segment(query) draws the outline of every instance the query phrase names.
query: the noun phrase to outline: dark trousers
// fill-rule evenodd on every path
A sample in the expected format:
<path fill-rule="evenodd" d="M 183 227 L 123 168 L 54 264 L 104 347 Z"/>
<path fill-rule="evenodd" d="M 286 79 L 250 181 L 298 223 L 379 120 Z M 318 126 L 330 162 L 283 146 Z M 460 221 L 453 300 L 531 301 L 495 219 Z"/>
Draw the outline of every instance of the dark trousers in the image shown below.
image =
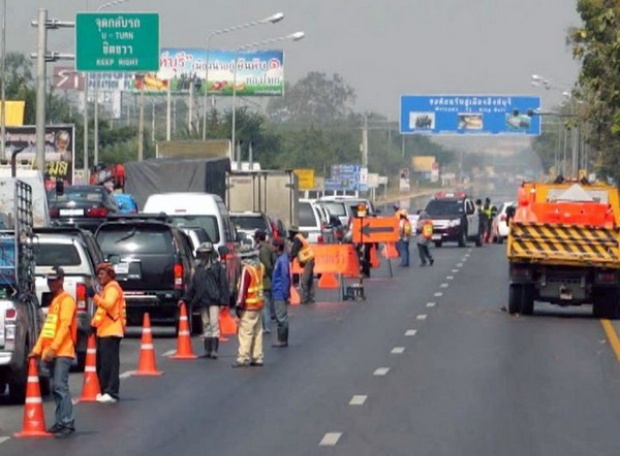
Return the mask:
<path fill-rule="evenodd" d="M 315 263 L 314 258 L 305 263 L 300 279 L 300 283 L 302 292 L 302 296 L 301 299 L 302 303 L 310 303 L 314 301 L 314 267 Z"/>
<path fill-rule="evenodd" d="M 428 262 L 433 261 L 433 258 L 431 254 L 430 255 L 430 250 L 428 244 L 417 244 L 420 260 L 422 265 L 426 264 L 427 260 L 430 261 Z"/>
<path fill-rule="evenodd" d="M 97 374 L 101 390 L 101 394 L 108 394 L 114 398 L 119 400 L 120 374 L 120 347 L 121 337 L 97 337 Z"/>

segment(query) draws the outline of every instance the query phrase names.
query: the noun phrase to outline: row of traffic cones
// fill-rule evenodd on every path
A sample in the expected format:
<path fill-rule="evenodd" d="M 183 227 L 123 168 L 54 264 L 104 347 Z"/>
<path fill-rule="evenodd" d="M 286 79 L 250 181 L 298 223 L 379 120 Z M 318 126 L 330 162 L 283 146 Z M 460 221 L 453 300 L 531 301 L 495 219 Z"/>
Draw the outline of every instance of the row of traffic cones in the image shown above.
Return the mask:
<path fill-rule="evenodd" d="M 26 397 L 22 431 L 13 436 L 20 438 L 29 437 L 51 437 L 54 435 L 46 432 L 44 412 L 39 379 L 38 365 L 35 358 L 29 359 Z M 135 376 L 158 376 L 164 374 L 157 367 L 149 314 L 147 312 L 143 318 L 143 325 L 140 351 L 137 370 L 131 374 Z M 77 402 L 94 402 L 101 391 L 96 370 L 96 345 L 95 336 L 91 335 L 88 340 L 85 364 L 82 393 Z M 180 310 L 179 327 L 176 352 L 171 358 L 177 360 L 189 360 L 198 358 L 193 351 L 190 334 L 188 317 L 185 305 L 182 305 Z M 221 316 L 221 332 L 228 335 L 237 333 L 236 324 L 227 309 L 223 309 Z"/>

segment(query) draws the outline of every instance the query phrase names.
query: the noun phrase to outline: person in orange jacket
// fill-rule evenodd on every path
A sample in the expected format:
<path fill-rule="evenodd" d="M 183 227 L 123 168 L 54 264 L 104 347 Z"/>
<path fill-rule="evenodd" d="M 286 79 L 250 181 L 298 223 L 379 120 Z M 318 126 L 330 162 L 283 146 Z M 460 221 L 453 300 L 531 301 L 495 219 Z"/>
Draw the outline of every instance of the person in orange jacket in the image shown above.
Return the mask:
<path fill-rule="evenodd" d="M 37 357 L 50 364 L 53 382 L 53 394 L 56 406 L 55 413 L 55 424 L 47 431 L 57 436 L 66 437 L 75 431 L 73 405 L 68 383 L 70 368 L 75 358 L 75 344 L 77 337 L 77 305 L 75 299 L 63 289 L 64 271 L 60 266 L 54 266 L 47 276 L 47 283 L 53 298 L 48 310 L 46 319 L 38 339 L 29 357 Z"/>
<path fill-rule="evenodd" d="M 87 289 L 88 296 L 92 298 L 97 309 L 90 325 L 96 329 L 97 341 L 97 372 L 101 390 L 101 394 L 97 396 L 96 401 L 104 403 L 115 403 L 119 400 L 120 374 L 120 343 L 124 335 L 126 324 L 126 306 L 123 291 L 116 280 L 116 274 L 112 264 L 108 263 L 101 263 L 97 268 L 97 278 L 102 290 L 98 293 L 92 286 Z"/>

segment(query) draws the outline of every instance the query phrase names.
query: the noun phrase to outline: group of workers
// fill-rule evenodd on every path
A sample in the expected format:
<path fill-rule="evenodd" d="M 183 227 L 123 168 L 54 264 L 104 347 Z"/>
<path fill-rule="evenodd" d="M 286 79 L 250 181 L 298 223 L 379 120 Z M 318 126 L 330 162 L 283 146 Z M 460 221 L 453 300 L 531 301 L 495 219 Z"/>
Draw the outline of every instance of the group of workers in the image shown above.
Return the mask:
<path fill-rule="evenodd" d="M 416 235 L 416 241 L 420 262 L 420 266 L 433 265 L 434 259 L 430 252 L 429 245 L 432 240 L 433 230 L 433 226 L 432 221 L 425 211 L 418 211 L 418 219 L 415 233 L 407 211 L 394 205 L 395 216 L 399 221 L 399 240 L 397 244 L 397 249 L 400 259 L 399 267 L 409 267 L 409 257 L 410 239 L 412 235 Z"/>

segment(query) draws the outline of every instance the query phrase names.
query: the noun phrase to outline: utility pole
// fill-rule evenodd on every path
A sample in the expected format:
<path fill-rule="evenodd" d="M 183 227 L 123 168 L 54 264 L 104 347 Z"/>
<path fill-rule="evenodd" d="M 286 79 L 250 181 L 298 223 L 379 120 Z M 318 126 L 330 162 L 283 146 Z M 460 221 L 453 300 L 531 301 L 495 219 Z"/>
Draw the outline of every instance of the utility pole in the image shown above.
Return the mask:
<path fill-rule="evenodd" d="M 45 172 L 45 138 L 46 116 L 46 63 L 61 60 L 74 60 L 75 56 L 71 54 L 65 54 L 47 51 L 47 29 L 70 28 L 75 28 L 74 22 L 70 22 L 53 20 L 48 20 L 47 10 L 42 8 L 38 12 L 38 20 L 31 23 L 33 27 L 37 27 L 37 53 L 31 54 L 31 58 L 37 58 L 36 113 L 36 167 L 43 175 Z"/>
<path fill-rule="evenodd" d="M 364 122 L 362 132 L 362 166 L 368 167 L 368 119 L 366 115 L 364 115 Z"/>
<path fill-rule="evenodd" d="M 145 102 L 144 93 L 144 86 L 145 82 L 143 78 L 140 90 L 139 105 L 139 116 L 138 139 L 138 161 L 143 161 L 144 157 L 144 106 Z"/>
<path fill-rule="evenodd" d="M 1 86 L 0 93 L 1 100 L 0 115 L 0 134 L 1 138 L 0 149 L 0 154 L 3 159 L 6 159 L 6 87 L 5 63 L 6 57 L 6 14 L 7 10 L 6 5 L 7 0 L 2 0 L 2 22 L 1 26 L 2 30 L 2 43 L 0 65 L 0 82 Z"/>

